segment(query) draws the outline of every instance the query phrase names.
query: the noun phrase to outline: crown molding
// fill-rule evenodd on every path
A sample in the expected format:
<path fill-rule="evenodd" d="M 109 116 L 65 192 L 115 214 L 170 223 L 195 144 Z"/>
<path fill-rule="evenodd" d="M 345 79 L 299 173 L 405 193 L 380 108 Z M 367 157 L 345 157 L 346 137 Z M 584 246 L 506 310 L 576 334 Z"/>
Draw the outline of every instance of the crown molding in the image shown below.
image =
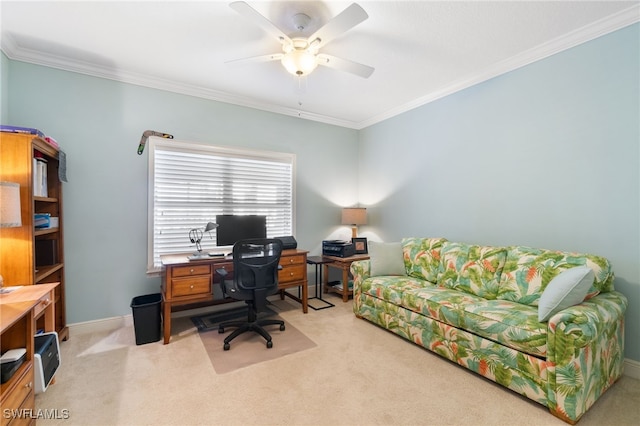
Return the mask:
<path fill-rule="evenodd" d="M 493 78 L 592 40 L 640 21 L 640 3 L 588 25 L 580 28 L 548 42 L 542 44 L 495 64 L 494 65 L 455 82 L 446 87 L 369 119 L 356 124 L 355 128 L 359 130 L 442 98 Z"/>
<path fill-rule="evenodd" d="M 258 102 L 250 98 L 238 96 L 204 87 L 187 84 L 143 74 L 124 71 L 88 62 L 60 57 L 43 52 L 21 47 L 17 44 L 11 34 L 4 34 L 1 40 L 0 48 L 9 59 L 57 69 L 116 81 L 205 99 L 251 108 L 288 116 L 320 122 L 342 127 L 353 128 L 353 123 L 350 121 L 271 104 Z"/>
<path fill-rule="evenodd" d="M 181 83 L 137 73 L 128 72 L 77 60 L 71 60 L 46 53 L 20 47 L 10 34 L 4 34 L 0 42 L 0 48 L 9 59 L 117 81 L 206 99 L 308 120 L 359 130 L 393 117 L 506 73 L 625 27 L 640 21 L 640 3 L 631 7 L 502 61 L 490 67 L 468 76 L 436 91 L 361 122 L 355 122 L 256 101 L 246 97 L 237 96 L 203 87 Z"/>

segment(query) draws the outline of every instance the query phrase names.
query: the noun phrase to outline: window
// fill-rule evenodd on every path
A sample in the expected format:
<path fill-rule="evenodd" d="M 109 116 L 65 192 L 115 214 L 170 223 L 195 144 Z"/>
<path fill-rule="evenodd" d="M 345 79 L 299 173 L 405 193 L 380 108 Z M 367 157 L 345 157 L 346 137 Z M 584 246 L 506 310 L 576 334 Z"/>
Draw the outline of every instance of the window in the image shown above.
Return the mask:
<path fill-rule="evenodd" d="M 293 235 L 294 223 L 294 178 L 295 154 L 289 154 L 230 148 L 151 137 L 149 141 L 149 189 L 148 272 L 158 272 L 161 266 L 160 256 L 164 254 L 194 252 L 195 248 L 187 236 L 192 228 L 204 229 L 208 222 L 215 222 L 215 216 L 222 214 L 254 214 L 267 216 L 267 237 Z M 202 250 L 206 251 L 215 248 L 215 230 L 202 238 Z"/>

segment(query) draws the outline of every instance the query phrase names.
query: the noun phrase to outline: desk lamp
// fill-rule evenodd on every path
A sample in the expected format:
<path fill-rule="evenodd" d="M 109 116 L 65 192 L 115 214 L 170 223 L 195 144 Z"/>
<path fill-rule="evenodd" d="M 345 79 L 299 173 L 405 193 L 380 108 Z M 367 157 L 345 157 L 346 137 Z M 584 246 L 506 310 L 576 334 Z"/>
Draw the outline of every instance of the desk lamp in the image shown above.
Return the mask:
<path fill-rule="evenodd" d="M 218 227 L 218 224 L 209 221 L 204 229 L 204 231 L 199 228 L 194 228 L 189 231 L 189 236 L 191 243 L 195 243 L 197 251 L 189 257 L 190 259 L 205 258 L 209 257 L 208 254 L 202 254 L 201 241 L 204 235 L 204 232 L 209 232 L 210 237 L 213 238 L 210 233 L 210 232 Z"/>
<path fill-rule="evenodd" d="M 367 223 L 366 208 L 355 207 L 357 208 L 342 208 L 342 225 L 352 225 L 352 238 L 357 238 L 357 226 L 362 225 Z"/>
<path fill-rule="evenodd" d="M 20 227 L 22 226 L 21 217 L 20 194 L 20 187 L 18 183 L 10 182 L 0 182 L 0 228 Z M 0 293 L 3 285 L 3 279 L 1 274 L 0 277 Z"/>

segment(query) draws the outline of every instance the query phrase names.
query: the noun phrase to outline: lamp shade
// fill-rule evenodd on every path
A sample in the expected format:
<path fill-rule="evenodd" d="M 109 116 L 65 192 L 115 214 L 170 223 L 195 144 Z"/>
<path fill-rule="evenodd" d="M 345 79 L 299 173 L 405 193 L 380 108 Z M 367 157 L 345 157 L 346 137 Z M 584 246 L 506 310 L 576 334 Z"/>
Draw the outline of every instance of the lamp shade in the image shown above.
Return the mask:
<path fill-rule="evenodd" d="M 303 76 L 310 74 L 318 65 L 317 57 L 312 53 L 306 50 L 295 49 L 283 55 L 281 62 L 288 72 L 294 75 Z"/>
<path fill-rule="evenodd" d="M 342 225 L 363 225 L 367 223 L 366 208 L 342 208 Z"/>
<path fill-rule="evenodd" d="M 18 183 L 10 182 L 0 182 L 0 227 L 4 228 L 7 227 L 18 227 L 22 226 L 21 217 L 20 194 L 20 187 Z"/>
<path fill-rule="evenodd" d="M 218 226 L 218 224 L 213 222 L 208 222 L 204 230 L 204 232 L 209 232 L 217 228 Z"/>

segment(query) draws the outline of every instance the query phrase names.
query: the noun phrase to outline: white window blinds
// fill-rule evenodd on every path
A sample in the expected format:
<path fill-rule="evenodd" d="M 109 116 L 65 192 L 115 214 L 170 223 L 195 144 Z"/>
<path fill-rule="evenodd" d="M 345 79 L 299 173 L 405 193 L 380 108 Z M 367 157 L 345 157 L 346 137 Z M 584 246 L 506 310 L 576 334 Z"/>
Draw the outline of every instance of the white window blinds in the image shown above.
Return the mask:
<path fill-rule="evenodd" d="M 195 246 L 189 239 L 189 231 L 194 228 L 204 229 L 208 222 L 215 222 L 216 215 L 225 214 L 247 215 L 245 214 L 267 215 L 267 237 L 293 235 L 294 223 L 294 176 L 295 154 L 289 154 L 225 148 L 204 144 L 182 142 L 151 137 L 149 141 L 149 229 L 148 272 L 158 271 L 160 267 L 160 255 L 174 253 L 186 253 L 195 251 Z M 215 247 L 215 230 L 202 238 L 203 253 Z"/>

